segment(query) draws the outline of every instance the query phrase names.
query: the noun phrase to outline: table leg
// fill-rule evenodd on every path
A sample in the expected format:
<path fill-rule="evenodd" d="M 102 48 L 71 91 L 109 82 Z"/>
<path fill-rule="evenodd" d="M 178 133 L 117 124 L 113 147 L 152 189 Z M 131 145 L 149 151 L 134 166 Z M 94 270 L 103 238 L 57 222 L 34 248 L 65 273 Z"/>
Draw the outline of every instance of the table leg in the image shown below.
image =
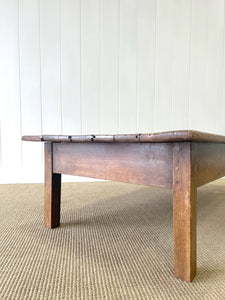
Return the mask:
<path fill-rule="evenodd" d="M 57 174 L 53 173 L 53 148 L 52 143 L 45 143 L 44 152 L 45 150 L 45 226 L 48 228 L 52 228 L 56 227 L 60 225 L 60 205 L 61 183 L 61 174 Z"/>
<path fill-rule="evenodd" d="M 191 142 L 182 142 L 180 143 L 174 143 L 173 154 L 173 217 L 174 239 L 174 271 L 176 277 L 188 282 L 192 281 L 196 274 L 196 211 L 197 191 L 192 165 L 192 146 Z"/>

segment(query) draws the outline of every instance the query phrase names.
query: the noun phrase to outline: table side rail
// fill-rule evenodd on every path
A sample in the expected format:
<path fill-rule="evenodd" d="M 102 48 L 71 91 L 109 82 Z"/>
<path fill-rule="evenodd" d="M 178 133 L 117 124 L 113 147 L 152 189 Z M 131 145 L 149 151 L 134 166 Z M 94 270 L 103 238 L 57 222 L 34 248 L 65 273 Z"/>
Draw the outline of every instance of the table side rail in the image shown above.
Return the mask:
<path fill-rule="evenodd" d="M 173 143 L 167 143 L 100 143 L 96 144 L 78 143 L 53 143 L 53 172 L 56 173 L 81 176 L 132 183 L 172 188 L 173 175 Z"/>

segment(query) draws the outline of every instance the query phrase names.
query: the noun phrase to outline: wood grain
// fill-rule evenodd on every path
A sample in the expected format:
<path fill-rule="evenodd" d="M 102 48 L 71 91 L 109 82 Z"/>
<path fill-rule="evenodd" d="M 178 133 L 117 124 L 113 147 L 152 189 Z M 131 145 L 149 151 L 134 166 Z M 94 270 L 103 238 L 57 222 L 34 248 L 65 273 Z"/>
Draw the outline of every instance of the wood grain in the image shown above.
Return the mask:
<path fill-rule="evenodd" d="M 60 222 L 60 204 L 61 184 L 61 174 L 54 174 L 53 172 L 52 147 L 52 143 L 45 143 L 45 226 L 48 228 L 53 228 L 59 226 Z"/>
<path fill-rule="evenodd" d="M 196 212 L 197 190 L 195 183 L 195 177 L 192 171 L 192 144 L 188 142 L 186 143 L 175 143 L 173 149 L 173 218 L 174 240 L 174 271 L 176 277 L 191 283 L 196 273 Z"/>
<path fill-rule="evenodd" d="M 201 132 L 185 130 L 187 131 L 178 131 L 148 134 L 91 135 L 81 135 L 71 136 L 63 135 L 25 136 L 22 140 L 39 141 L 45 141 L 45 227 L 52 228 L 59 226 L 60 220 L 60 200 L 61 174 L 76 175 L 123 182 L 173 188 L 173 219 L 174 241 L 174 272 L 176 277 L 190 283 L 196 275 L 196 241 L 197 187 L 221 177 L 225 175 L 225 137 Z"/>
<path fill-rule="evenodd" d="M 76 175 L 117 181 L 148 185 L 167 187 L 172 187 L 172 144 L 166 143 L 160 144 L 138 143 L 79 143 L 54 143 L 53 146 L 54 155 L 53 160 L 53 169 L 54 173 L 60 173 L 72 175 Z"/>
<path fill-rule="evenodd" d="M 225 143 L 225 136 L 196 131 L 190 130 L 180 130 L 176 131 L 172 131 L 155 133 L 133 134 L 125 134 L 103 135 L 95 134 L 83 135 L 51 135 L 23 136 L 21 140 L 28 141 L 41 141 L 64 142 L 115 142 L 136 143 L 145 142 L 154 143 L 173 142 L 190 141 L 197 142 L 220 143 Z"/>
<path fill-rule="evenodd" d="M 196 181 L 197 187 L 225 176 L 225 144 L 217 143 L 198 143 L 194 142 L 193 145 L 193 165 L 194 171 L 196 175 Z"/>

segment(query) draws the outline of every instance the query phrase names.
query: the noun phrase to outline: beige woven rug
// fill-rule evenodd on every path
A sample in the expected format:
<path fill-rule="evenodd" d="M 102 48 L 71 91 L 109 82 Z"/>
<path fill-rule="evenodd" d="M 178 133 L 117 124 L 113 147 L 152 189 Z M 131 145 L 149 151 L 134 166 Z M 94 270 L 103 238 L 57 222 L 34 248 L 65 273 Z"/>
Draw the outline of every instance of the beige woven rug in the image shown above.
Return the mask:
<path fill-rule="evenodd" d="M 31 185 L 0 185 L 0 299 L 36 299 L 79 299 L 120 299 L 225 299 L 225 180 L 221 180 L 198 189 L 198 273 L 193 283 L 189 284 L 173 277 L 173 244 L 172 221 L 172 190 L 109 182 L 77 183 L 63 184 L 62 190 L 61 227 L 53 230 L 46 229 L 43 225 L 43 185 L 39 184 Z"/>

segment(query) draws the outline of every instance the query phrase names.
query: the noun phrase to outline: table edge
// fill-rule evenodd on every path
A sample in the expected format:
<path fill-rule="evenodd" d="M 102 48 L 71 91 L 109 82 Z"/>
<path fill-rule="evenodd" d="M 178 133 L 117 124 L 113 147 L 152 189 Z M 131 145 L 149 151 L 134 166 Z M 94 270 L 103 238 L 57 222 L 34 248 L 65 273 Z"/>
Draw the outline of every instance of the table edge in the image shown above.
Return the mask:
<path fill-rule="evenodd" d="M 206 142 L 225 143 L 225 136 L 209 133 L 191 130 L 179 130 L 177 131 L 170 131 L 154 133 L 130 134 L 121 134 L 105 135 L 101 134 L 93 135 L 92 134 L 88 135 L 26 135 L 22 136 L 22 141 L 48 142 L 67 142 L 71 143 L 84 142 L 127 142 L 127 143 L 131 142 L 135 143 L 142 142 L 150 142 L 154 143 L 159 142 L 159 143 L 166 142 L 178 142 L 187 141 L 194 142 Z"/>

